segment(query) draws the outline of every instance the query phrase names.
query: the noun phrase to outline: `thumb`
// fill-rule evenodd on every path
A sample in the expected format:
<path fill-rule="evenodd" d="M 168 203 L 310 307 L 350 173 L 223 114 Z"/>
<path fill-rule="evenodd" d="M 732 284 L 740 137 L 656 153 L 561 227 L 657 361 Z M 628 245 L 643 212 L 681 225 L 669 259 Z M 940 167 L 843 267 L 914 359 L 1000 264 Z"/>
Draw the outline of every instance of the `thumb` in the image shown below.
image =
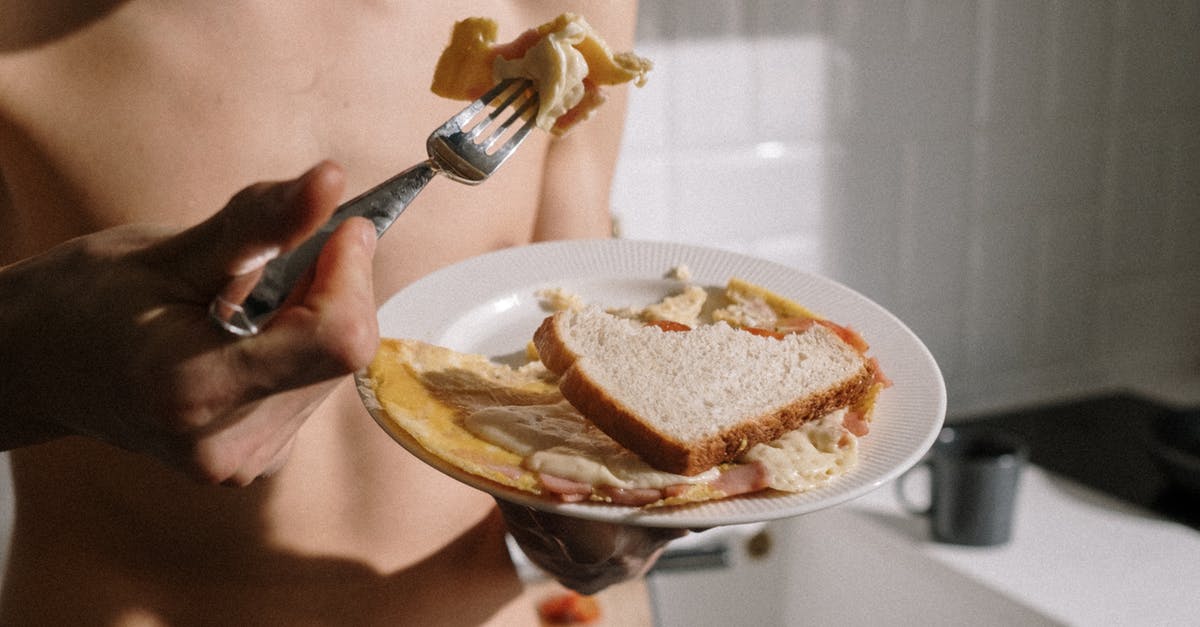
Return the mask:
<path fill-rule="evenodd" d="M 226 206 L 207 220 L 145 251 L 154 261 L 170 268 L 180 278 L 205 295 L 211 295 L 222 289 L 233 278 L 254 273 L 274 257 L 298 246 L 323 225 L 336 208 L 344 189 L 344 173 L 341 167 L 329 160 L 316 165 L 299 177 L 290 181 L 256 183 L 236 193 Z"/>

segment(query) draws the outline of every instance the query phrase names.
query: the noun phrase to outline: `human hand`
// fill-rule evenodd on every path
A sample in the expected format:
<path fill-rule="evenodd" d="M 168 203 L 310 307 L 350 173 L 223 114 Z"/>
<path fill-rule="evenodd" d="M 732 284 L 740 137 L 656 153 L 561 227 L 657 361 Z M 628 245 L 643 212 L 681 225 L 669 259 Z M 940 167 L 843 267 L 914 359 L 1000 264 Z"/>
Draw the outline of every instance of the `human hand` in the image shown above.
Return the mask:
<path fill-rule="evenodd" d="M 0 399 L 0 443 L 9 448 L 70 434 L 87 435 L 136 452 L 150 454 L 202 480 L 244 485 L 281 465 L 298 428 L 342 376 L 367 364 L 379 341 L 372 284 L 373 227 L 367 220 L 350 219 L 331 236 L 312 272 L 258 336 L 236 339 L 210 322 L 206 311 L 214 296 L 246 291 L 271 256 L 296 247 L 329 218 L 344 189 L 344 173 L 334 163 L 321 163 L 294 181 L 256 184 L 238 193 L 220 213 L 194 227 L 172 235 L 145 225 L 120 227 L 72 240 L 38 256 L 0 270 L 0 347 Z"/>
<path fill-rule="evenodd" d="M 667 544 L 672 540 L 686 535 L 689 531 L 682 529 L 643 527 L 580 519 L 541 511 L 497 498 L 497 503 L 510 533 L 530 560 L 565 586 L 583 594 L 594 594 L 613 584 L 644 575 L 653 565 Z"/>

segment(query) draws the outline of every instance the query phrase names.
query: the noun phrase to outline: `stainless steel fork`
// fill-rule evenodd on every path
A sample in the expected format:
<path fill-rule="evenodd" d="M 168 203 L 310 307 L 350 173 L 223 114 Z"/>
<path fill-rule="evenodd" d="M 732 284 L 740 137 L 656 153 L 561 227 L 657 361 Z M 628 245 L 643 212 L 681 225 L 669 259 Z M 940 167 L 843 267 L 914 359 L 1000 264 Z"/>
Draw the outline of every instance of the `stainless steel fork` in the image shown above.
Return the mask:
<path fill-rule="evenodd" d="M 458 113 L 430 135 L 427 141 L 427 160 L 410 168 L 342 205 L 319 231 L 299 247 L 269 262 L 255 287 L 240 304 L 217 297 L 209 308 L 209 317 L 228 332 L 241 336 L 255 335 L 265 322 L 282 304 L 296 283 L 312 265 L 330 235 L 344 220 L 355 216 L 366 217 L 374 223 L 377 236 L 381 236 L 438 172 L 460 183 L 475 185 L 484 181 L 511 156 L 533 127 L 538 108 L 538 99 L 530 80 L 510 79 L 502 82 Z M 481 115 L 492 103 L 497 103 L 487 114 Z M 503 118 L 500 124 L 493 128 L 493 123 Z"/>

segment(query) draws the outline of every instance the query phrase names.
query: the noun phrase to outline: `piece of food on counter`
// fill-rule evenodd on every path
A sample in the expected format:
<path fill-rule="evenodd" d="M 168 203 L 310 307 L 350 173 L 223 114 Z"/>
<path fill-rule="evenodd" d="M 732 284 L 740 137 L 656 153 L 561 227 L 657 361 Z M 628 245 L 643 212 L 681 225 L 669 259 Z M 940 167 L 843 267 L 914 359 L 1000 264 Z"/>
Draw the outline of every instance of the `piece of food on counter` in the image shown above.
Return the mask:
<path fill-rule="evenodd" d="M 568 322 L 575 315 L 579 326 L 599 324 L 615 346 L 648 343 L 672 348 L 676 354 L 657 357 L 654 350 L 636 358 L 623 353 L 602 357 L 643 380 L 643 393 L 674 398 L 687 412 L 675 411 L 675 428 L 704 434 L 687 444 L 682 436 L 659 450 L 642 447 L 631 450 L 604 431 L 618 423 L 617 436 L 647 437 L 634 424 L 652 423 L 635 412 L 635 423 L 601 418 L 599 427 L 589 408 L 594 390 L 583 393 L 577 409 L 571 371 L 592 372 L 580 366 L 598 355 L 570 358 L 565 347 L 578 346 L 574 338 L 543 336 L 538 344 L 542 360 L 515 367 L 413 340 L 385 339 L 363 380 L 365 398 L 372 398 L 384 417 L 433 456 L 461 470 L 496 483 L 560 502 L 592 501 L 642 507 L 669 506 L 724 498 L 769 489 L 797 493 L 827 484 L 857 464 L 857 439 L 864 435 L 876 392 L 886 384 L 876 365 L 827 326 L 813 323 L 800 332 L 731 327 L 727 322 L 707 323 L 683 332 L 663 330 L 689 327 L 618 318 L 591 305 L 555 313 L 542 326 Z M 764 300 L 731 281 L 719 310 Z M 744 398 L 756 389 L 775 400 L 753 409 Z M 772 369 L 800 388 L 781 392 Z M 627 392 L 622 384 L 606 384 L 601 390 Z M 579 299 L 562 291 L 555 296 L 573 303 Z M 809 376 L 792 377 L 791 370 L 812 370 Z M 794 318 L 780 319 L 787 325 L 799 327 Z M 702 452 L 681 454 L 671 450 L 680 448 Z M 795 313 L 786 305 L 776 311 Z M 690 393 L 699 398 L 679 400 Z"/>
<path fill-rule="evenodd" d="M 583 595 L 577 592 L 568 590 L 548 597 L 539 602 L 538 607 L 539 618 L 544 625 L 584 625 L 596 623 L 600 618 L 601 614 L 598 602 L 594 597 Z"/>
<path fill-rule="evenodd" d="M 455 23 L 449 43 L 438 60 L 431 87 L 432 92 L 447 99 L 474 100 L 500 81 L 510 78 L 527 78 L 532 80 L 539 95 L 539 108 L 536 125 L 558 136 L 588 117 L 605 100 L 600 87 L 631 82 L 641 87 L 653 63 L 630 52 L 615 53 L 581 15 L 567 13 L 534 29 L 530 29 L 508 44 L 497 44 L 498 25 L 493 19 L 479 17 L 469 18 Z"/>

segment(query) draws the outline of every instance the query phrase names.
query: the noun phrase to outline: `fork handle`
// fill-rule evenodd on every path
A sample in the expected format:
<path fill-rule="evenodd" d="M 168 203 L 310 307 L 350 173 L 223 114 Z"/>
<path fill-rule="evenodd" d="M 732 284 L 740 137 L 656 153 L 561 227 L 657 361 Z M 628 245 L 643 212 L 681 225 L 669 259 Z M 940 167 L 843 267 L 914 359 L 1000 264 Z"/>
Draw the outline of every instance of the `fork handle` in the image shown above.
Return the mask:
<path fill-rule="evenodd" d="M 261 278 L 240 304 L 218 297 L 210 305 L 209 316 L 218 325 L 233 334 L 241 336 L 254 335 L 285 301 L 297 282 L 313 264 L 333 231 L 349 217 L 366 217 L 374 223 L 377 237 L 381 237 L 391 225 L 437 173 L 432 161 L 426 161 L 404 171 L 338 207 L 328 221 L 312 236 L 296 248 L 270 261 L 264 268 Z"/>

